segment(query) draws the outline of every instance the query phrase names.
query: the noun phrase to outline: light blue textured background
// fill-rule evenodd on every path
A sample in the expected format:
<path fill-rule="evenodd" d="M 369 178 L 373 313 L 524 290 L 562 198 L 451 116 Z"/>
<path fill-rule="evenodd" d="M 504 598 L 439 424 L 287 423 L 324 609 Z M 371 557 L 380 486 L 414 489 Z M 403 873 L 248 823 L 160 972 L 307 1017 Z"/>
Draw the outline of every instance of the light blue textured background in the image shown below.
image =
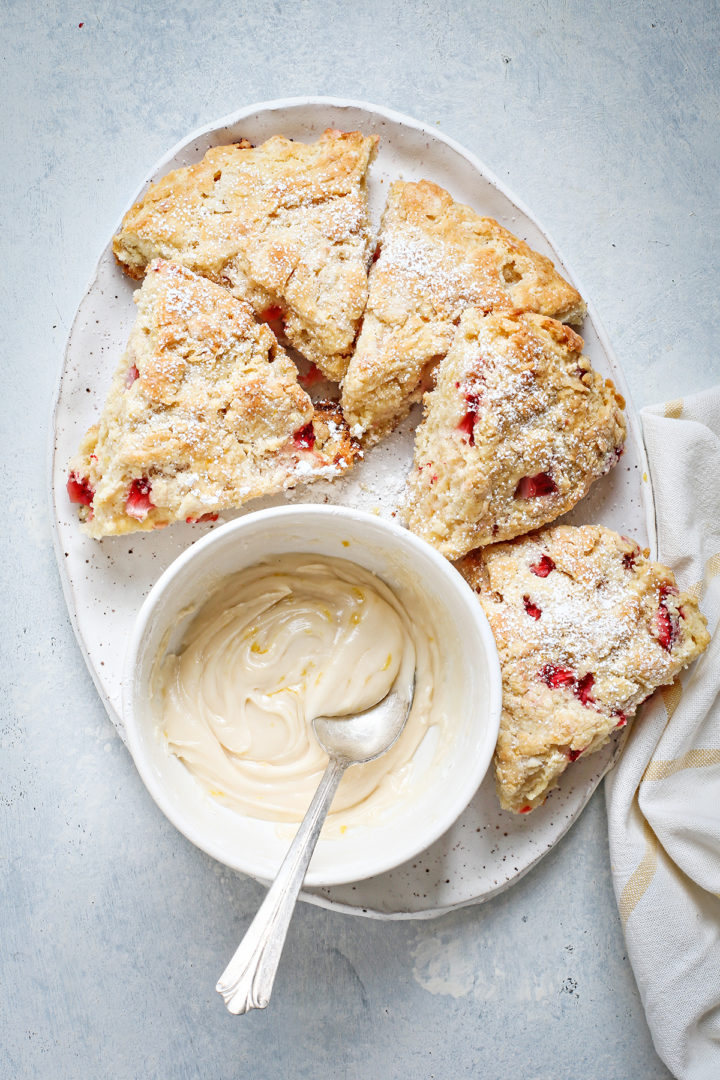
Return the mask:
<path fill-rule="evenodd" d="M 281 2 L 3 3 L 3 327 L 4 605 L 2 684 L 2 948 L 0 1076 L 70 1078 L 381 1078 L 567 1080 L 658 1080 L 670 1076 L 654 1052 L 625 952 L 610 882 L 602 791 L 564 842 L 514 889 L 490 904 L 426 923 L 380 924 L 299 906 L 270 1010 L 238 1020 L 227 1015 L 213 985 L 263 895 L 259 886 L 226 873 L 177 834 L 151 803 L 94 691 L 69 627 L 52 552 L 47 503 L 46 445 L 52 396 L 70 323 L 90 273 L 126 202 L 157 158 L 188 131 L 253 101 L 306 94 L 345 96 L 382 103 L 434 123 L 475 152 L 531 208 L 575 269 L 610 334 L 638 406 L 703 388 L 720 379 L 717 345 L 719 85 L 717 3 L 497 2 Z"/>

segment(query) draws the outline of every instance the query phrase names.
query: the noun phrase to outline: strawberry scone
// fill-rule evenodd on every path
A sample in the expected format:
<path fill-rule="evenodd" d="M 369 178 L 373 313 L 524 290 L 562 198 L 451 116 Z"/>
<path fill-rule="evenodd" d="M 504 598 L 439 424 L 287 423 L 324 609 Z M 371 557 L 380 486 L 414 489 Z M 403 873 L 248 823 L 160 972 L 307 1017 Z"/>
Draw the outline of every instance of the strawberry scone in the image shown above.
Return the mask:
<path fill-rule="evenodd" d="M 455 327 L 463 311 L 472 304 L 484 310 L 528 310 L 578 324 L 585 314 L 585 304 L 578 292 L 556 272 L 551 260 L 538 253 L 490 218 L 481 217 L 469 207 L 455 202 L 447 191 L 425 179 L 416 183 L 397 181 L 391 185 L 374 263 L 370 272 L 368 301 L 357 346 L 343 384 L 342 408 L 354 432 L 371 444 L 391 431 L 421 396 L 436 365 L 451 345 Z"/>
<path fill-rule="evenodd" d="M 301 143 L 276 135 L 256 148 L 246 141 L 211 148 L 198 164 L 173 171 L 152 186 L 142 199 L 128 211 L 112 244 L 116 258 L 127 274 L 139 279 L 156 256 L 172 260 L 223 285 L 252 306 L 257 316 L 276 326 L 284 339 L 299 350 L 329 378 L 339 380 L 345 373 L 367 297 L 367 268 L 372 248 L 365 177 L 377 147 L 378 137 L 328 129 L 315 143 Z"/>
<path fill-rule="evenodd" d="M 315 404 L 297 382 L 297 370 L 268 328 L 256 321 L 250 308 L 221 287 L 169 261 L 153 261 L 135 298 L 139 312 L 125 353 L 116 372 L 100 422 L 89 430 L 71 467 L 67 488 L 70 500 L 78 505 L 85 531 L 94 538 L 162 527 L 176 521 L 203 521 L 254 498 L 288 488 L 302 481 L 338 476 L 350 468 L 359 454 L 336 404 Z"/>
<path fill-rule="evenodd" d="M 582 352 L 584 342 L 573 330 L 552 318 L 514 312 L 485 314 L 475 307 L 463 313 L 451 349 L 438 368 L 436 386 L 424 399 L 424 418 L 416 432 L 414 466 L 408 481 L 409 492 L 404 514 L 408 527 L 452 560 L 474 548 L 520 535 L 551 521 L 572 508 L 585 495 L 592 484 L 618 461 L 625 440 L 624 402 L 611 383 L 595 372 Z"/>
<path fill-rule="evenodd" d="M 639 704 L 658 687 L 669 683 L 704 650 L 709 641 L 705 620 L 692 596 L 680 592 L 670 569 L 647 560 L 636 543 L 602 526 L 554 526 L 514 541 L 493 545 L 472 553 L 459 563 L 460 572 L 477 592 L 492 629 L 499 652 L 503 684 L 503 709 L 495 759 L 495 773 L 501 806 L 517 813 L 525 813 L 540 805 L 572 762 L 601 748 L 615 731 L 630 722 Z"/>

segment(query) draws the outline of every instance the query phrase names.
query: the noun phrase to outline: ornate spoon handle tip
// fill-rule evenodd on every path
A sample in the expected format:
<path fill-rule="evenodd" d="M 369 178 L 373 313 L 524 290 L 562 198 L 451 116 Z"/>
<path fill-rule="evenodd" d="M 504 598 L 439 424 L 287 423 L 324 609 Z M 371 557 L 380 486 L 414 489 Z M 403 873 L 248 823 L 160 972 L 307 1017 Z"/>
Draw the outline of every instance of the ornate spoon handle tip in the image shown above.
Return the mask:
<path fill-rule="evenodd" d="M 269 1002 L 276 973 L 297 898 L 323 825 L 347 762 L 331 759 L 313 799 L 273 883 L 233 957 L 217 983 L 216 989 L 222 996 L 229 1011 L 237 1016 L 255 1008 L 264 1009 Z"/>

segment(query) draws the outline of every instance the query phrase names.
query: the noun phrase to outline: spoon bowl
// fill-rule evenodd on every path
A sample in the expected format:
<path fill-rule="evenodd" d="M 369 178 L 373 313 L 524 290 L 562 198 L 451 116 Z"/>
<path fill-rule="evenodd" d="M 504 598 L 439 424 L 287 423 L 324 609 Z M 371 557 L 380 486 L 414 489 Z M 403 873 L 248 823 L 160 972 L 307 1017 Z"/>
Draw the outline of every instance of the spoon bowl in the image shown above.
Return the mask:
<path fill-rule="evenodd" d="M 312 722 L 313 731 L 318 742 L 328 756 L 345 762 L 349 765 L 367 763 L 379 757 L 392 747 L 404 729 L 414 697 L 415 675 L 414 670 L 409 679 L 402 671 L 386 696 L 373 706 L 356 715 L 345 717 L 316 717 Z"/>

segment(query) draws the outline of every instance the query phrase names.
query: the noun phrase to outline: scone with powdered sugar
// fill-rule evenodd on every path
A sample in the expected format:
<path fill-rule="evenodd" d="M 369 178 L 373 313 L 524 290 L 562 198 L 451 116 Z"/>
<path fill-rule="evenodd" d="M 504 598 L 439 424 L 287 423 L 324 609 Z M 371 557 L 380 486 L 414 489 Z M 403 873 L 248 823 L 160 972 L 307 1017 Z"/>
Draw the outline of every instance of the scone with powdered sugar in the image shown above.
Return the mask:
<path fill-rule="evenodd" d="M 127 212 L 112 246 L 120 266 L 132 277 L 141 278 L 148 264 L 156 257 L 170 259 L 229 288 L 238 297 L 250 303 L 256 314 L 282 329 L 282 338 L 298 349 L 328 377 L 339 380 L 345 373 L 367 297 L 367 269 L 371 248 L 366 187 L 367 170 L 376 150 L 379 137 L 328 130 L 315 143 L 301 143 L 276 135 L 256 148 L 247 142 L 210 148 L 199 164 L 175 170 L 150 187 L 144 197 Z"/>
<path fill-rule="evenodd" d="M 600 749 L 616 730 L 631 720 L 638 705 L 658 687 L 669 683 L 704 650 L 709 641 L 705 620 L 691 595 L 680 592 L 670 569 L 648 560 L 635 543 L 602 526 L 554 526 L 514 541 L 487 547 L 466 557 L 458 567 L 477 593 L 490 623 L 499 652 L 503 684 L 503 708 L 495 761 L 497 787 L 502 807 L 522 814 L 541 804 L 572 761 Z"/>
<path fill-rule="evenodd" d="M 342 408 L 354 432 L 370 443 L 389 433 L 422 395 L 433 368 L 450 347 L 456 323 L 465 308 L 474 304 L 484 310 L 515 309 L 532 311 L 571 323 L 580 323 L 585 313 L 585 304 L 578 292 L 556 272 L 552 262 L 495 222 L 454 201 L 448 192 L 427 180 L 415 183 L 396 181 L 391 187 L 383 217 L 376 260 L 370 272 L 368 301 L 357 346 L 343 384 Z"/>
<path fill-rule="evenodd" d="M 595 372 L 582 352 L 584 342 L 572 329 L 549 317 L 511 312 L 486 314 L 474 307 L 463 314 L 451 348 L 438 369 L 435 388 L 425 396 L 424 418 L 416 433 L 414 466 L 408 482 L 409 493 L 404 514 L 409 528 L 453 560 L 476 547 L 521 535 L 551 521 L 572 508 L 589 491 L 590 485 L 617 462 L 625 440 L 624 403 L 611 382 Z"/>
<path fill-rule="evenodd" d="M 142 286 L 135 295 L 138 312 L 126 351 L 117 369 L 99 424 L 90 429 L 69 469 L 68 494 L 78 508 L 86 532 L 94 538 L 162 527 L 173 522 L 203 520 L 262 495 L 277 492 L 303 481 L 338 476 L 350 468 L 359 453 L 335 404 L 316 405 L 297 383 L 297 369 L 278 344 L 272 331 L 256 321 L 250 308 L 221 287 L 169 261 L 153 261 Z"/>

